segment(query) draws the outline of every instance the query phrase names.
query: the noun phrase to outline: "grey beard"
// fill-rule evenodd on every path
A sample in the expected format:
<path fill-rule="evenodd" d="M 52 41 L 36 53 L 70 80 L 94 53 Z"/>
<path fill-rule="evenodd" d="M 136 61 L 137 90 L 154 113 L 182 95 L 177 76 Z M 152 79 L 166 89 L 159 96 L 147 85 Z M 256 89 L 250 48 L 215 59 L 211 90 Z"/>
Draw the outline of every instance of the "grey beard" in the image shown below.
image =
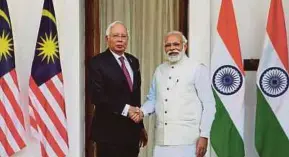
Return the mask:
<path fill-rule="evenodd" d="M 173 64 L 179 62 L 183 57 L 185 53 L 183 50 L 179 52 L 179 54 L 174 56 L 170 55 L 169 56 L 169 52 L 167 53 L 166 54 L 168 61 Z"/>

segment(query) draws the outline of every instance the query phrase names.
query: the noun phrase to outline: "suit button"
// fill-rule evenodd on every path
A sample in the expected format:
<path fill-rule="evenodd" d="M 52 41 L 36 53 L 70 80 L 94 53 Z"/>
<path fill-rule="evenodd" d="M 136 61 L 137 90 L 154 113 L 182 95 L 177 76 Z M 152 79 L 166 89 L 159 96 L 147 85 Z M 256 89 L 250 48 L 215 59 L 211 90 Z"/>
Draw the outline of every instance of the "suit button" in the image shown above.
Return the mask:
<path fill-rule="evenodd" d="M 170 67 L 173 69 L 174 67 L 175 66 Z"/>
<path fill-rule="evenodd" d="M 166 103 L 168 100 L 169 99 L 165 99 Z"/>
<path fill-rule="evenodd" d="M 171 79 L 171 76 L 168 78 Z"/>
<path fill-rule="evenodd" d="M 166 89 L 169 90 L 169 88 Z"/>
<path fill-rule="evenodd" d="M 167 125 L 167 123 L 164 124 Z"/>
<path fill-rule="evenodd" d="M 165 111 L 165 115 L 167 112 L 168 111 Z"/>

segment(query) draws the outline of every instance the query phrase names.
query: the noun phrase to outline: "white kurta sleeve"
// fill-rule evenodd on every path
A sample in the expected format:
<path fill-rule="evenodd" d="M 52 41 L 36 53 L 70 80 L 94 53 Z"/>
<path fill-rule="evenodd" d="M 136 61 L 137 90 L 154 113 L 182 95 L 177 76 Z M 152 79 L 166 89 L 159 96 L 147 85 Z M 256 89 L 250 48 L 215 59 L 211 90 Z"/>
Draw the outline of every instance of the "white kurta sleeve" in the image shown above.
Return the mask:
<path fill-rule="evenodd" d="M 215 107 L 215 101 L 212 90 L 211 85 L 210 77 L 208 68 L 205 65 L 201 64 L 200 64 L 197 69 L 195 77 L 195 86 L 197 93 L 202 105 L 202 113 L 200 127 L 200 136 L 208 138 L 210 135 L 211 126 L 214 119 L 216 110 Z"/>
<path fill-rule="evenodd" d="M 156 81 L 155 76 L 154 74 L 153 78 L 150 89 L 149 88 L 149 93 L 148 93 L 146 102 L 142 105 L 141 109 L 144 115 L 146 116 L 151 114 L 155 112 L 156 95 Z"/>

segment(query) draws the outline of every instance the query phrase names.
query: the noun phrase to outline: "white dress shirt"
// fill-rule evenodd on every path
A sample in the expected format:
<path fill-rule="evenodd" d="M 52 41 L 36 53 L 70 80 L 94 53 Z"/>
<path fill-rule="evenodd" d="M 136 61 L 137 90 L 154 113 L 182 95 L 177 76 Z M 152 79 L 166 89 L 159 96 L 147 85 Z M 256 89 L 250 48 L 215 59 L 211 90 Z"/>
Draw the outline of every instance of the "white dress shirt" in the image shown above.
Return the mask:
<path fill-rule="evenodd" d="M 119 58 L 122 57 L 124 57 L 124 62 L 127 69 L 129 73 L 132 83 L 133 85 L 133 72 L 131 67 L 127 59 L 124 54 L 120 55 L 117 54 L 111 50 L 110 50 L 118 63 L 120 66 L 121 68 L 121 64 L 122 64 Z M 123 116 L 127 116 L 128 115 L 128 111 L 130 106 L 129 104 L 126 104 L 123 110 L 122 114 Z"/>

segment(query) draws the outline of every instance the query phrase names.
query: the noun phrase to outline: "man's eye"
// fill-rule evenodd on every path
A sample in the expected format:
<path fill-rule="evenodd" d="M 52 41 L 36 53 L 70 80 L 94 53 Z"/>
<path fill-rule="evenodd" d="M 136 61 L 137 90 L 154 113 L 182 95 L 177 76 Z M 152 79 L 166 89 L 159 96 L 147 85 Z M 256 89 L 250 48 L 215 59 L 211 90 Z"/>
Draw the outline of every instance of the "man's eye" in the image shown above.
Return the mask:
<path fill-rule="evenodd" d="M 176 47 L 181 45 L 178 43 L 173 43 L 173 46 L 177 46 Z"/>
<path fill-rule="evenodd" d="M 180 46 L 180 43 L 169 43 L 165 44 L 166 49 L 167 48 L 171 46 L 178 47 Z"/>

